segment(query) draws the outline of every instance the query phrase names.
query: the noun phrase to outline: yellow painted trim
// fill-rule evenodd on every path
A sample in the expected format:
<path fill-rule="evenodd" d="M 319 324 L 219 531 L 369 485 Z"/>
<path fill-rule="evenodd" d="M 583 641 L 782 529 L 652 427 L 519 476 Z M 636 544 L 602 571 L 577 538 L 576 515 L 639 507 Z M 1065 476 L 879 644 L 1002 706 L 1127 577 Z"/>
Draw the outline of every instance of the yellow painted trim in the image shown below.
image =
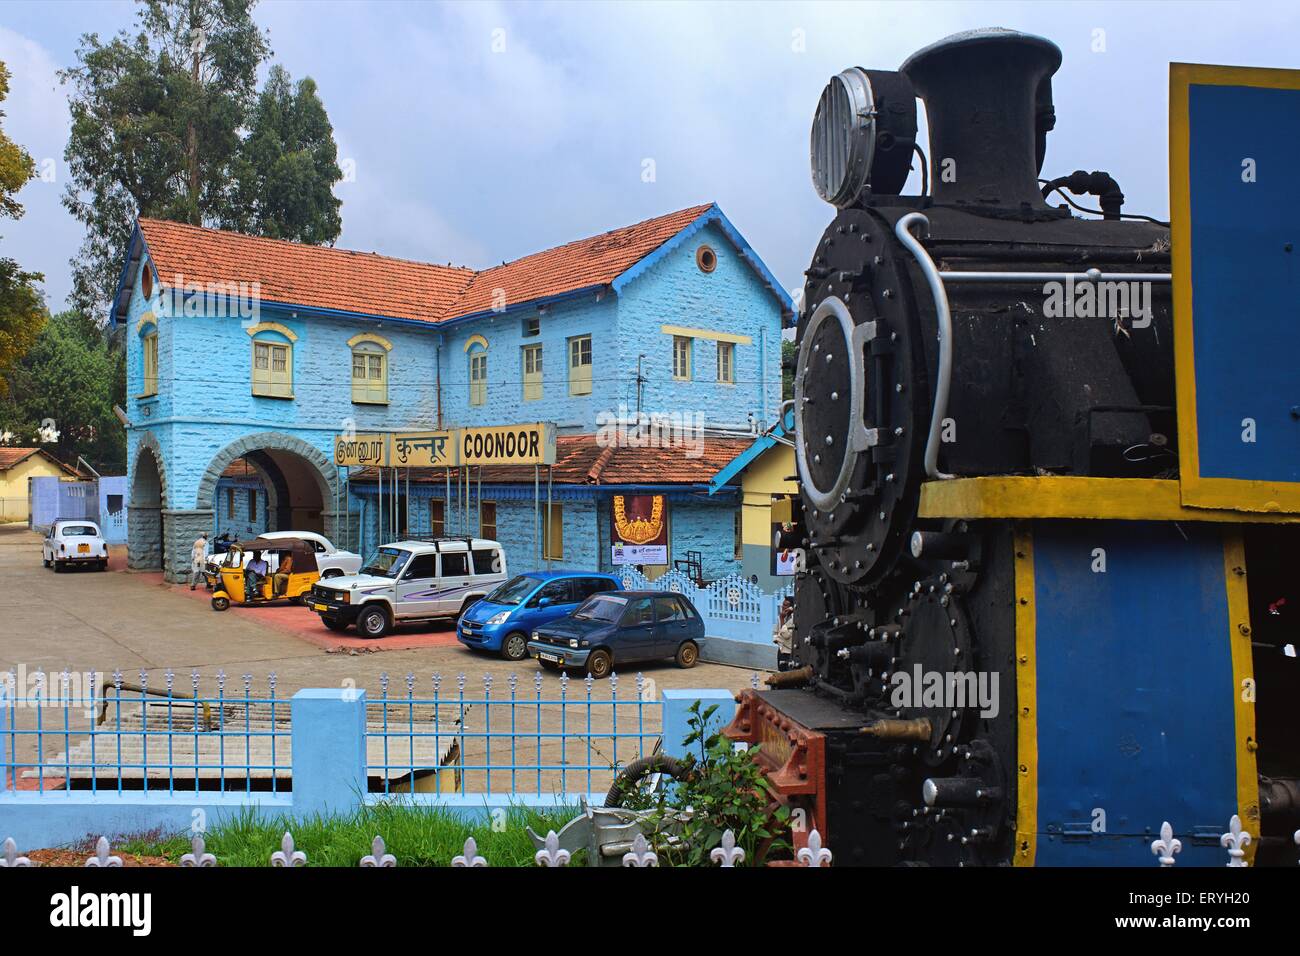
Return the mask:
<path fill-rule="evenodd" d="M 954 479 L 923 483 L 918 516 L 924 518 L 1037 518 L 1223 522 L 1246 523 L 1300 523 L 1299 515 L 1185 507 L 1177 480 L 1051 476 L 1036 477 L 1004 476 Z"/>
<path fill-rule="evenodd" d="M 1300 483 L 1202 477 L 1200 473 L 1193 330 L 1191 222 L 1189 89 L 1191 85 L 1221 85 L 1276 89 L 1300 90 L 1300 71 L 1174 63 L 1170 67 L 1169 108 L 1169 149 L 1175 368 L 1182 503 L 1191 508 L 1234 509 L 1249 512 L 1300 512 Z"/>
<path fill-rule="evenodd" d="M 474 334 L 466 342 L 464 348 L 464 352 L 468 353 L 473 346 L 478 345 L 486 350 L 489 346 L 488 340 L 480 334 Z"/>
<path fill-rule="evenodd" d="M 156 330 L 158 323 L 157 317 L 150 311 L 143 314 L 137 322 L 135 327 L 137 334 L 140 334 L 147 325 L 153 325 Z"/>
<path fill-rule="evenodd" d="M 1017 758 L 1016 790 L 1017 794 L 1016 834 L 1013 852 L 1013 866 L 1034 866 L 1036 857 L 1037 811 L 1037 770 L 1036 616 L 1035 579 L 1032 529 L 1027 523 L 1016 527 L 1014 538 L 1015 562 L 1014 570 L 1016 601 L 1015 616 L 1017 732 L 1016 738 Z"/>
<path fill-rule="evenodd" d="M 744 345 L 752 344 L 752 337 L 747 335 L 668 325 L 661 325 L 661 332 L 667 335 L 709 339 Z"/>
<path fill-rule="evenodd" d="M 282 324 L 274 322 L 260 322 L 256 324 L 248 327 L 245 330 L 250 337 L 254 337 L 258 334 L 265 332 L 276 332 L 283 335 L 292 343 L 296 342 L 298 337 L 292 330 Z"/>
<path fill-rule="evenodd" d="M 1235 727 L 1237 747 L 1236 775 L 1237 811 L 1243 826 L 1254 838 L 1246 850 L 1248 862 L 1253 860 L 1260 833 L 1260 820 L 1255 713 L 1254 700 L 1245 700 L 1248 681 L 1254 698 L 1253 658 L 1244 542 L 1241 533 L 1234 529 L 1224 529 L 1224 562 L 1233 680 Z"/>
<path fill-rule="evenodd" d="M 362 343 L 370 343 L 375 344 L 383 348 L 387 351 L 391 351 L 393 348 L 391 341 L 383 337 L 373 333 L 360 333 L 347 340 L 347 344 L 351 349 Z"/>

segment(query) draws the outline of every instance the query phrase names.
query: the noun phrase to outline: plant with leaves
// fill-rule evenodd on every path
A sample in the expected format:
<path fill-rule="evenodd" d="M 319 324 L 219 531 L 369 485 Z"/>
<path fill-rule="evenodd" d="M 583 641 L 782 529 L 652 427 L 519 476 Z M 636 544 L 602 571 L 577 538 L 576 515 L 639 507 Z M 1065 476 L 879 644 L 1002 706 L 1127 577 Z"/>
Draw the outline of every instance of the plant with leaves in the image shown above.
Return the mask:
<path fill-rule="evenodd" d="M 698 700 L 688 710 L 688 733 L 682 742 L 687 751 L 685 773 L 662 790 L 649 804 L 649 830 L 673 834 L 678 838 L 670 841 L 656 840 L 655 850 L 668 865 L 709 866 L 710 851 L 721 844 L 724 831 L 733 830 L 737 845 L 745 850 L 745 863 L 759 866 L 769 857 L 787 846 L 784 836 L 790 819 L 788 810 L 779 803 L 757 760 L 758 745 L 739 750 L 715 725 L 716 704 L 703 708 Z"/>
<path fill-rule="evenodd" d="M 283 70 L 272 69 L 264 94 L 257 96 L 257 71 L 270 54 L 268 38 L 251 17 L 256 0 L 140 0 L 136 29 L 103 41 L 94 33 L 82 37 L 75 66 L 60 75 L 71 87 L 72 132 L 64 155 L 70 172 L 63 205 L 86 227 L 86 237 L 73 265 L 72 303 L 88 315 L 101 316 L 114 291 L 136 215 L 245 230 L 254 234 L 313 243 L 332 243 L 341 230 L 339 203 L 330 192 L 340 177 L 331 127 L 313 81 L 306 78 L 293 87 Z"/>
<path fill-rule="evenodd" d="M 41 429 L 44 422 L 52 421 L 57 434 L 49 451 L 61 460 L 72 463 L 81 455 L 101 474 L 124 473 L 126 461 L 125 432 L 113 411 L 114 402 L 121 402 L 125 387 L 124 350 L 111 347 L 100 329 L 80 312 L 68 311 L 51 317 L 34 344 L 8 372 L 9 395 L 0 402 L 0 432 L 10 432 L 17 444 L 49 444 L 52 437 Z"/>
<path fill-rule="evenodd" d="M 233 196 L 223 226 L 271 238 L 293 239 L 314 244 L 332 242 L 341 231 L 340 202 L 333 194 L 331 186 L 342 178 L 332 128 L 314 81 L 309 77 L 293 84 L 287 70 L 276 64 L 271 70 L 251 114 L 248 134 L 241 144 L 232 167 Z"/>
<path fill-rule="evenodd" d="M 40 273 L 24 271 L 13 259 L 0 258 L 0 396 L 5 395 L 6 385 L 2 374 L 30 348 L 45 323 L 45 308 L 42 295 L 35 284 L 44 280 Z M 16 193 L 35 176 L 35 165 L 31 156 L 0 129 L 0 217 L 17 219 L 23 215 L 23 205 L 16 200 Z M 0 61 L 0 104 L 8 97 L 10 73 L 4 64 Z M 0 121 L 6 115 L 0 109 Z"/>
<path fill-rule="evenodd" d="M 123 253 L 137 214 L 200 224 L 220 220 L 228 202 L 227 171 L 240 143 L 238 132 L 253 100 L 258 67 L 269 54 L 268 40 L 250 17 L 255 0 L 141 0 L 135 35 L 124 30 L 105 43 L 94 33 L 82 36 L 76 66 L 59 74 L 70 87 L 71 133 L 65 156 L 70 174 L 62 203 L 88 230 L 79 257 L 73 260 L 73 301 L 89 314 L 97 314 L 114 290 Z"/>

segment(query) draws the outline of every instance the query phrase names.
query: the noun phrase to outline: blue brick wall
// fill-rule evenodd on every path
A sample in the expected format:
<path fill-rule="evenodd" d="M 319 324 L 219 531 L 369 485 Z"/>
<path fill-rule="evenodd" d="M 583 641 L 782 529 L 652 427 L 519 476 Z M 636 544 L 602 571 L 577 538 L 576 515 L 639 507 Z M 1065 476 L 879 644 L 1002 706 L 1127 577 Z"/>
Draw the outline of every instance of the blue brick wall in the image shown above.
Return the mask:
<path fill-rule="evenodd" d="M 444 421 L 448 427 L 494 425 L 514 422 L 548 421 L 570 430 L 594 431 L 597 412 L 614 407 L 625 386 L 618 381 L 618 311 L 614 296 L 607 295 L 598 301 L 594 294 L 551 304 L 542 315 L 536 308 L 523 308 L 445 326 L 443 351 Z M 592 394 L 585 396 L 569 396 L 568 338 L 583 335 L 592 335 Z M 487 341 L 488 383 L 485 405 L 470 405 L 468 342 L 480 336 Z M 524 402 L 522 347 L 541 344 L 543 351 L 543 398 Z M 523 333 L 526 319 L 540 319 L 540 335 L 525 338 Z"/>
<path fill-rule="evenodd" d="M 254 537 L 268 530 L 267 495 L 260 481 L 253 478 L 223 478 L 218 481 L 214 504 L 213 532 L 218 535 L 227 532 L 238 538 Z M 249 519 L 249 494 L 256 495 L 255 518 Z M 234 511 L 229 508 L 229 493 L 234 490 Z"/>
<path fill-rule="evenodd" d="M 618 299 L 619 355 L 618 375 L 621 381 L 635 381 L 638 355 L 644 354 L 642 408 L 649 412 L 700 412 L 709 423 L 745 425 L 748 412 L 764 423 L 775 416 L 781 397 L 780 349 L 781 311 L 778 301 L 715 223 L 696 231 L 624 288 Z M 734 346 L 734 386 L 717 383 L 717 340 L 707 338 L 692 339 L 692 381 L 673 380 L 673 337 L 660 331 L 663 325 L 750 336 L 752 344 Z M 706 243 L 717 255 L 717 264 L 712 273 L 704 273 L 696 263 L 697 248 Z M 635 389 L 628 405 L 635 406 Z"/>
<path fill-rule="evenodd" d="M 734 555 L 736 501 L 724 495 L 699 500 L 686 491 L 670 494 L 669 559 L 685 559 L 688 550 L 702 551 L 705 578 L 712 579 L 740 571 L 741 563 Z M 593 498 L 589 491 L 558 486 L 553 489 L 553 502 L 563 508 L 564 538 L 562 559 L 550 562 L 550 566 L 615 571 L 610 548 L 609 492 Z M 497 539 L 504 545 L 511 574 L 547 567 L 547 561 L 536 559 L 537 547 L 534 537 L 534 505 L 531 486 L 484 486 L 482 500 L 497 502 Z M 369 553 L 379 542 L 377 490 L 372 483 L 353 483 L 350 488 L 353 512 L 364 513 L 364 553 Z M 429 534 L 429 500 L 443 498 L 445 489 L 441 484 L 412 484 L 409 508 L 411 534 L 421 536 Z M 452 506 L 447 509 L 446 535 L 480 535 L 477 491 L 471 495 L 469 526 L 465 526 L 453 486 Z M 387 515 L 388 490 L 385 494 L 384 541 L 394 540 Z M 541 485 L 541 504 L 544 512 L 546 489 Z"/>

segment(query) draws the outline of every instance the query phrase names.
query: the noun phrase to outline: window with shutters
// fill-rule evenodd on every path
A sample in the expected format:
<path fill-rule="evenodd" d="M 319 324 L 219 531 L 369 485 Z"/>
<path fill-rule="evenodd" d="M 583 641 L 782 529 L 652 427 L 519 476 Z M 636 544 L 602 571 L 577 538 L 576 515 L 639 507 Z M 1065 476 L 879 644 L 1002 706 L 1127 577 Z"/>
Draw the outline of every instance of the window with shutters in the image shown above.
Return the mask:
<path fill-rule="evenodd" d="M 370 342 L 362 342 L 352 349 L 352 401 L 356 403 L 373 404 L 387 404 L 388 367 L 387 362 L 388 355 L 382 347 Z"/>
<path fill-rule="evenodd" d="M 679 381 L 689 381 L 691 377 L 691 354 L 692 342 L 691 338 L 684 336 L 673 336 L 673 379 Z"/>
<path fill-rule="evenodd" d="M 569 395 L 587 395 L 592 393 L 592 370 L 593 360 L 591 335 L 569 338 Z"/>
<path fill-rule="evenodd" d="M 540 400 L 543 396 L 543 347 L 539 345 L 530 345 L 522 348 L 523 376 L 523 401 L 529 401 Z"/>
<path fill-rule="evenodd" d="M 724 384 L 734 384 L 734 365 L 735 343 L 719 341 L 717 345 L 717 382 Z"/>
<path fill-rule="evenodd" d="M 430 534 L 434 537 L 442 537 L 445 533 L 445 501 L 438 499 L 431 499 L 429 503 L 430 525 Z"/>
<path fill-rule="evenodd" d="M 470 386 L 469 403 L 474 406 L 480 406 L 486 404 L 487 392 L 487 363 L 488 359 L 486 351 L 478 351 L 469 356 L 469 374 Z"/>
<path fill-rule="evenodd" d="M 143 357 L 143 387 L 140 397 L 152 396 L 157 394 L 158 388 L 158 336 L 156 328 L 142 337 Z"/>
<path fill-rule="evenodd" d="M 479 537 L 492 540 L 497 540 L 497 507 L 494 501 L 481 501 L 480 506 L 480 528 Z"/>
<path fill-rule="evenodd" d="M 252 394 L 265 397 L 292 398 L 292 348 L 291 344 L 269 341 L 253 340 Z"/>

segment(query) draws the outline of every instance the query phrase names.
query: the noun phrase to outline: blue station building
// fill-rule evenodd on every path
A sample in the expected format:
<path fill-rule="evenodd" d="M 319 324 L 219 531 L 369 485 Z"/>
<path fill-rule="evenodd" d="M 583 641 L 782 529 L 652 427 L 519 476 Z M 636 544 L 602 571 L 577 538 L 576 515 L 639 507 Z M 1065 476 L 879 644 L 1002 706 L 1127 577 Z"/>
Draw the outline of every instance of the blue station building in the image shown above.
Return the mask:
<path fill-rule="evenodd" d="M 661 495 L 667 509 L 668 563 L 692 557 L 699 577 L 713 579 L 741 569 L 741 491 L 710 483 L 778 414 L 781 398 L 781 331 L 794 318 L 790 298 L 719 206 L 691 207 L 483 270 L 266 239 L 153 219 L 137 221 L 113 304 L 113 320 L 126 326 L 128 390 L 128 557 L 132 569 L 162 569 L 169 580 L 186 580 L 190 543 L 201 533 L 315 530 L 363 554 L 384 540 L 413 536 L 476 534 L 502 540 L 513 571 L 552 566 L 612 570 L 611 516 L 614 496 Z M 346 468 L 334 464 L 336 435 L 481 427 L 546 422 L 557 436 L 554 466 L 499 465 L 459 470 Z"/>

